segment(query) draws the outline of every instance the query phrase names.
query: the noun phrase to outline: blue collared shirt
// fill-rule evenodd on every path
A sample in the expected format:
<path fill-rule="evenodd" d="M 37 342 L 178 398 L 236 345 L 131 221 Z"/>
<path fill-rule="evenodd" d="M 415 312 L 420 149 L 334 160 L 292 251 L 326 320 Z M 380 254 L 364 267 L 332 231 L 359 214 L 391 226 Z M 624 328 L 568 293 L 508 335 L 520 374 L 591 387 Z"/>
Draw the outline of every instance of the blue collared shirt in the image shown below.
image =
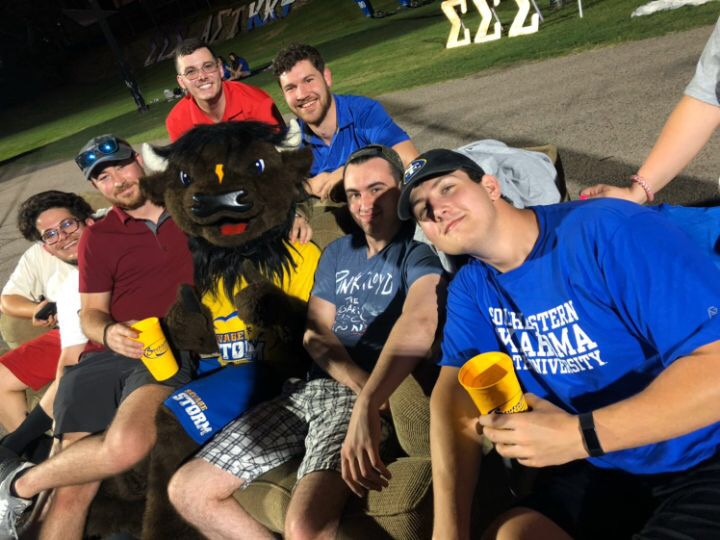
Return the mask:
<path fill-rule="evenodd" d="M 303 132 L 303 144 L 311 147 L 313 155 L 313 163 L 310 173 L 313 177 L 322 172 L 331 172 L 344 165 L 351 153 L 370 144 L 381 144 L 391 147 L 410 138 L 407 133 L 395 123 L 379 102 L 363 96 L 342 95 L 332 94 L 335 101 L 338 128 L 329 146 L 323 140 L 312 132 L 303 121 L 299 121 Z"/>

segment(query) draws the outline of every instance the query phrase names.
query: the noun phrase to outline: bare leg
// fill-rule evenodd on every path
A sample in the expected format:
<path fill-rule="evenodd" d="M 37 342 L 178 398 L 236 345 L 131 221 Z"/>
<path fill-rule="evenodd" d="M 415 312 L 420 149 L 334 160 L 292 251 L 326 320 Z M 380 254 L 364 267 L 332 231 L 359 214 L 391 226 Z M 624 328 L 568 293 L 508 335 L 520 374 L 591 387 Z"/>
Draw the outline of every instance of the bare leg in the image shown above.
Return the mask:
<path fill-rule="evenodd" d="M 56 395 L 58 383 L 58 381 L 56 378 L 48 387 L 40 400 L 39 405 L 45 412 L 49 417 L 53 418 L 53 407 L 54 399 Z"/>
<path fill-rule="evenodd" d="M 285 520 L 285 533 L 284 538 L 291 540 L 314 539 L 326 539 L 330 540 L 336 538 L 338 528 L 341 516 L 351 492 L 337 471 L 318 471 L 308 474 L 301 478 L 294 490 Z"/>
<path fill-rule="evenodd" d="M 27 413 L 27 404 L 25 390 L 29 387 L 17 378 L 6 366 L 0 364 L 0 424 L 6 431 L 11 432 L 15 430 L 22 422 L 25 418 Z"/>
<path fill-rule="evenodd" d="M 483 536 L 483 540 L 529 540 L 533 539 L 542 540 L 550 538 L 554 540 L 572 540 L 571 536 L 550 519 L 542 514 L 531 509 L 522 507 L 517 507 L 503 514 L 490 526 Z"/>
<path fill-rule="evenodd" d="M 139 388 L 126 398 L 120 406 L 112 423 L 105 434 L 88 437 L 72 445 L 52 458 L 31 469 L 16 482 L 15 489 L 19 496 L 29 498 L 47 489 L 96 482 L 129 469 L 147 455 L 156 439 L 155 415 L 160 405 L 170 392 L 170 388 L 152 384 Z"/>
<path fill-rule="evenodd" d="M 88 508 L 99 486 L 99 482 L 58 488 L 52 494 L 42 525 L 40 536 L 41 540 L 64 540 L 81 539 L 83 535 Z M 90 435 L 85 433 L 64 434 L 62 445 L 62 452 L 82 438 Z"/>
<path fill-rule="evenodd" d="M 214 540 L 237 539 L 241 531 L 244 538 L 256 540 L 270 540 L 276 537 L 254 519 L 237 503 L 232 494 L 243 485 L 243 481 L 231 474 L 201 459 L 194 459 L 178 470 L 171 480 L 168 490 L 170 500 L 181 516 L 194 526 L 206 537 Z"/>

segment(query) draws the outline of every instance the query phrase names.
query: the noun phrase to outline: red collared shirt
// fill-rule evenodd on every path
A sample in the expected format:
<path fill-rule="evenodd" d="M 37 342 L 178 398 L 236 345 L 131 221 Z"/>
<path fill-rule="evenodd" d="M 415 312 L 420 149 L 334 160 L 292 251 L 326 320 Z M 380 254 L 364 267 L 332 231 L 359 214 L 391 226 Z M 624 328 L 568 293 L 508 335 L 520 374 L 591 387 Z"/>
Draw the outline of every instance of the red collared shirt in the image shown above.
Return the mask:
<path fill-rule="evenodd" d="M 221 121 L 242 121 L 247 120 L 263 122 L 274 125 L 285 126 L 284 122 L 272 98 L 263 90 L 240 82 L 224 81 L 222 84 L 225 97 L 225 110 Z M 173 108 L 166 119 L 166 129 L 172 142 L 197 125 L 215 123 L 212 119 L 201 109 L 190 95 L 186 95 Z"/>

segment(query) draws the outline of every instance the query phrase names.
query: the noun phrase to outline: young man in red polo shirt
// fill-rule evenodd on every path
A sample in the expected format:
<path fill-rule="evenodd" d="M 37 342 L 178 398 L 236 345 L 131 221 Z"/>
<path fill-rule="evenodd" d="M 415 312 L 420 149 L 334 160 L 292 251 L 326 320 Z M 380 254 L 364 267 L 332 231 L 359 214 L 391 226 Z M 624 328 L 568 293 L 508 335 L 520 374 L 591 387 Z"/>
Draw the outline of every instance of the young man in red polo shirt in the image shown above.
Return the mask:
<path fill-rule="evenodd" d="M 175 64 L 177 71 L 177 81 L 186 94 L 169 113 L 166 120 L 167 132 L 172 142 L 197 125 L 233 121 L 257 121 L 284 127 L 285 125 L 281 115 L 271 97 L 264 90 L 239 82 L 223 81 L 218 59 L 208 45 L 196 38 L 190 38 L 180 43 L 175 52 Z"/>
<path fill-rule="evenodd" d="M 56 436 L 62 437 L 63 451 L 38 466 L 17 461 L 6 461 L 0 464 L 0 538 L 17 537 L 16 524 L 41 491 L 55 489 L 42 529 L 42 538 L 82 538 L 87 511 L 101 480 L 127 470 L 147 455 L 155 441 L 155 415 L 161 403 L 174 388 L 188 382 L 191 372 L 189 361 L 183 355 L 179 373 L 163 383 L 156 382 L 139 359 L 143 350 L 131 323 L 152 316 L 163 316 L 174 301 L 178 285 L 193 282 L 192 263 L 185 236 L 164 209 L 145 199 L 139 187 L 139 180 L 143 174 L 141 159 L 126 142 L 111 135 L 91 139 L 75 159 L 85 176 L 114 205 L 107 216 L 85 231 L 78 248 L 81 306 L 80 316 L 84 334 L 96 344 L 84 352 L 78 364 L 67 369 L 60 382 L 55 403 Z"/>
<path fill-rule="evenodd" d="M 219 61 L 215 54 L 206 43 L 196 38 L 189 38 L 178 45 L 175 52 L 175 60 L 178 84 L 184 89 L 186 94 L 169 113 L 166 119 L 166 127 L 169 137 L 172 142 L 197 125 L 234 121 L 258 121 L 284 128 L 285 123 L 273 100 L 264 90 L 237 81 L 223 81 Z M 309 210 L 302 207 L 295 220 L 289 240 L 305 243 L 311 240 L 312 232 L 308 219 Z"/>

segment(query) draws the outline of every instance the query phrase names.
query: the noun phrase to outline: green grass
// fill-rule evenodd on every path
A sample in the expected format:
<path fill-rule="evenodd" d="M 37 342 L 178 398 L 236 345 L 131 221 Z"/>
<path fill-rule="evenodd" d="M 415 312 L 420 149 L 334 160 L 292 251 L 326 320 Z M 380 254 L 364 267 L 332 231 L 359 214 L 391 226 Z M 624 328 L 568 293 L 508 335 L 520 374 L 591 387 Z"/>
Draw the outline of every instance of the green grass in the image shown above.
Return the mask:
<path fill-rule="evenodd" d="M 444 49 L 450 26 L 440 10 L 440 1 L 379 20 L 366 20 L 354 3 L 347 0 L 313 0 L 285 19 L 218 45 L 219 55 L 235 50 L 247 58 L 253 66 L 269 63 L 279 47 L 292 41 L 303 41 L 318 46 L 332 69 L 336 92 L 372 95 L 461 77 L 482 71 L 628 41 L 642 39 L 714 23 L 718 16 L 718 4 L 713 2 L 700 6 L 631 19 L 630 12 L 647 0 L 592 0 L 584 2 L 584 19 L 578 18 L 576 6 L 571 0 L 562 10 L 553 11 L 541 0 L 545 20 L 536 34 L 453 49 Z M 165 138 L 164 119 L 172 104 L 162 102 L 162 89 L 175 86 L 174 70 L 171 61 L 137 70 L 137 79 L 147 102 L 161 99 L 147 114 L 138 114 L 128 92 L 115 75 L 89 84 L 55 89 L 45 97 L 0 114 L 4 134 L 0 138 L 0 162 L 24 154 L 18 161 L 43 162 L 70 158 L 87 139 L 100 133 L 111 132 L 127 137 L 132 143 Z M 261 73 L 248 81 L 270 92 L 284 113 L 288 111 L 271 73 Z M 504 0 L 497 11 L 506 32 L 515 14 L 515 2 Z M 469 13 L 462 19 L 474 36 L 480 19 L 469 0 Z M 392 0 L 375 0 L 374 7 L 392 11 L 397 4 Z"/>

